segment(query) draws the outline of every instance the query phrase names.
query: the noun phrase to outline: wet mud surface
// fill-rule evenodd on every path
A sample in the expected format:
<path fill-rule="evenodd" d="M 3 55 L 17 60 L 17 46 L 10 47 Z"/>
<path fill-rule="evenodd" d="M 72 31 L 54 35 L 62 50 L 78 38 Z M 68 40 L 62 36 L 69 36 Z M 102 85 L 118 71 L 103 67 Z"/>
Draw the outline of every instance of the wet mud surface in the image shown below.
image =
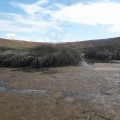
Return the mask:
<path fill-rule="evenodd" d="M 120 64 L 112 63 L 97 63 L 92 65 L 63 67 L 52 68 L 41 70 L 28 70 L 12 68 L 0 68 L 0 120 L 10 120 L 14 119 L 21 120 L 34 120 L 32 119 L 39 120 L 120 120 Z M 26 115 L 31 112 L 30 116 Z M 9 110 L 14 109 L 13 112 Z M 20 108 L 16 107 L 19 106 Z"/>

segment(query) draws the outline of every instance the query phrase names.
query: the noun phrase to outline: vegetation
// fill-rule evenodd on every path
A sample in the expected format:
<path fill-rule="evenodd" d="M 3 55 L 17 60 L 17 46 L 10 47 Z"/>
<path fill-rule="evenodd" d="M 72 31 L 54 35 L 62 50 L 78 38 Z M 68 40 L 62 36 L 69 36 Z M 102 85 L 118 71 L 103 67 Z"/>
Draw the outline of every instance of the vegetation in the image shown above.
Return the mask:
<path fill-rule="evenodd" d="M 9 67 L 30 67 L 39 68 L 44 67 L 57 66 L 74 65 L 78 64 L 81 59 L 81 57 L 78 51 L 71 48 L 63 47 L 54 47 L 49 45 L 45 45 L 43 46 L 39 46 L 34 48 L 20 49 L 13 49 L 0 47 L 0 66 Z"/>
<path fill-rule="evenodd" d="M 24 41 L 14 40 L 6 39 L 0 38 L 0 45 L 1 47 L 14 48 L 16 49 L 21 48 L 29 48 L 33 47 L 37 45 L 37 43 Z"/>
<path fill-rule="evenodd" d="M 93 59 L 106 60 L 120 60 L 120 44 L 113 43 L 111 44 L 107 43 L 109 44 L 100 44 L 96 46 L 89 48 L 85 53 L 85 57 L 89 59 Z"/>
<path fill-rule="evenodd" d="M 45 67 L 56 66 L 73 65 L 78 64 L 81 59 L 81 55 L 88 59 L 107 60 L 112 60 L 112 59 L 116 60 L 120 60 L 120 37 L 116 38 L 113 38 L 101 40 L 83 41 L 79 42 L 63 43 L 57 44 L 37 43 L 21 41 L 10 40 L 4 39 L 0 39 L 0 66 L 13 67 L 28 67 L 26 66 L 38 68 Z"/>
<path fill-rule="evenodd" d="M 3 52 L 9 50 L 13 50 L 15 49 L 11 48 L 0 46 L 0 52 Z"/>

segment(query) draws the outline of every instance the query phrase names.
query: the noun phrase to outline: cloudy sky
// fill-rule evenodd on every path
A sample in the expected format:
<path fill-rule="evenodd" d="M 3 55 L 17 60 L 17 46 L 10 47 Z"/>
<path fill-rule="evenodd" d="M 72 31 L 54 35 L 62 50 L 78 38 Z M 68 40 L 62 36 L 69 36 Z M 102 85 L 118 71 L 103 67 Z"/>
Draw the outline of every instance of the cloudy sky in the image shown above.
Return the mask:
<path fill-rule="evenodd" d="M 120 36 L 120 0 L 0 0 L 0 38 L 8 38 L 24 40 L 30 41 L 45 42 L 66 42 L 86 40 L 95 39 L 107 38 Z"/>

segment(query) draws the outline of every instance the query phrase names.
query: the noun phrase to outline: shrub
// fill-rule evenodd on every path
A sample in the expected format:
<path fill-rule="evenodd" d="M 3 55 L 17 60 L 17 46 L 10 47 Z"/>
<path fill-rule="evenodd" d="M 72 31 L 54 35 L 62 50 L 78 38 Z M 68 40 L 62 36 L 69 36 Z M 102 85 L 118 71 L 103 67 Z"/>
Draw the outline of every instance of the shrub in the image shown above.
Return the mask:
<path fill-rule="evenodd" d="M 78 64 L 81 59 L 81 57 L 78 51 L 71 48 L 60 47 L 56 47 L 45 45 L 46 46 L 41 46 L 27 50 L 15 50 L 9 51 L 9 50 L 2 53 L 0 53 L 0 66 L 11 67 L 30 67 L 39 68 L 44 67 L 57 66 L 74 65 Z"/>
<path fill-rule="evenodd" d="M 115 44 L 110 44 L 112 45 L 108 44 L 104 44 L 106 45 L 98 45 L 94 47 L 92 47 L 88 50 L 85 52 L 85 58 L 93 59 L 106 60 L 112 60 L 112 59 L 116 60 L 120 60 L 120 45 L 118 44 L 119 45 Z"/>

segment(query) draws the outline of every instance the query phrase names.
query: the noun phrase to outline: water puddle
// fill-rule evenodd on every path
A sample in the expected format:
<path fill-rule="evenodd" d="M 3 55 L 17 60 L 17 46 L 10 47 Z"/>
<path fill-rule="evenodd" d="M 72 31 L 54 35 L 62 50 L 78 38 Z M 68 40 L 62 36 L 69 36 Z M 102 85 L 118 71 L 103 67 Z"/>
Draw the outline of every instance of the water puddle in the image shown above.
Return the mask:
<path fill-rule="evenodd" d="M 11 91 L 13 92 L 25 94 L 33 93 L 34 92 L 42 94 L 46 94 L 47 90 L 34 90 L 30 89 L 24 90 L 20 90 L 12 89 Z"/>
<path fill-rule="evenodd" d="M 5 87 L 0 87 L 0 93 L 7 92 L 13 92 L 21 94 L 25 94 L 38 93 L 42 95 L 55 96 L 57 96 L 67 98 L 76 98 L 81 100 L 85 100 L 91 98 L 98 98 L 99 96 L 99 98 L 105 95 L 106 95 L 107 98 L 108 96 L 108 95 L 105 94 L 103 95 L 99 93 L 83 93 L 85 94 L 81 93 L 75 93 L 60 91 L 62 92 L 52 92 L 47 90 L 39 89 L 40 90 L 36 89 L 25 89 L 21 90 L 17 89 L 13 89 Z M 114 99 L 120 99 L 120 94 L 115 95 L 111 96 L 113 95 L 109 95 L 109 97 L 113 97 L 112 98 L 114 97 Z"/>
<path fill-rule="evenodd" d="M 120 61 L 118 60 L 102 60 L 90 59 L 82 59 L 84 60 L 80 62 L 82 63 L 80 64 L 85 65 L 98 63 L 111 63 L 120 64 Z"/>
<path fill-rule="evenodd" d="M 65 92 L 61 92 L 61 96 L 63 97 L 67 97 L 76 98 L 82 100 L 88 99 L 94 95 L 90 94 L 83 94 L 77 93 Z"/>
<path fill-rule="evenodd" d="M 5 87 L 0 87 L 0 92 L 6 92 L 7 90 L 7 88 Z"/>
<path fill-rule="evenodd" d="M 0 87 L 0 92 L 14 92 L 24 94 L 28 94 L 34 92 L 36 92 L 42 94 L 46 94 L 47 90 L 43 90 L 31 89 L 17 90 L 19 89 L 12 89 L 4 87 Z"/>

